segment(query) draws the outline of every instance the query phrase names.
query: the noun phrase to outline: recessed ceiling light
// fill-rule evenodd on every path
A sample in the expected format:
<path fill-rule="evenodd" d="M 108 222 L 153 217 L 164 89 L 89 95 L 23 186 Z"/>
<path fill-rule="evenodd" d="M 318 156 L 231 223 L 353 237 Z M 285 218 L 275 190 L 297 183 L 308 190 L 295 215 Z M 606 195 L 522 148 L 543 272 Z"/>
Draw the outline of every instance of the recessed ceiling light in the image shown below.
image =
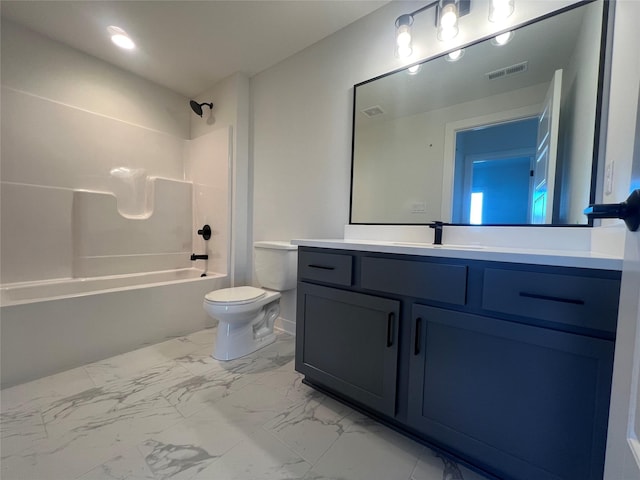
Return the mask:
<path fill-rule="evenodd" d="M 421 65 L 420 64 L 409 67 L 407 70 L 409 75 L 415 75 L 420 71 L 421 67 Z"/>
<path fill-rule="evenodd" d="M 124 49 L 131 50 L 135 48 L 135 43 L 131 39 L 127 33 L 122 28 L 115 26 L 109 26 L 107 29 L 111 37 L 112 42 L 119 47 Z"/>

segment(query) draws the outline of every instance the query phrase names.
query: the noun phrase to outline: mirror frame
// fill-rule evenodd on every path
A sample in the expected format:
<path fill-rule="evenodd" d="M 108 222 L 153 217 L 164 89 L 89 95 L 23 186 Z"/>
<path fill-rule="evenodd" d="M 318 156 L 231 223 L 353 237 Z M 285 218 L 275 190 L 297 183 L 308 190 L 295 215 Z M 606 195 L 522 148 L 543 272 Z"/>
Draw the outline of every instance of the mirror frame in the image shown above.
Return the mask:
<path fill-rule="evenodd" d="M 352 133 L 349 210 L 349 225 L 422 226 L 429 225 L 429 223 L 391 223 L 353 222 L 353 200 L 355 149 L 355 125 L 357 113 L 356 105 L 357 97 L 357 88 L 380 79 L 407 70 L 410 66 L 419 65 L 443 57 L 458 49 L 464 49 L 488 40 L 502 33 L 519 29 L 545 20 L 594 2 L 602 1 L 603 7 L 602 16 L 595 118 L 595 123 L 591 164 L 591 174 L 589 204 L 594 204 L 598 198 L 602 198 L 602 186 L 598 184 L 598 179 L 603 178 L 604 162 L 598 161 L 604 158 L 607 128 L 611 63 L 611 56 L 615 2 L 608 0 L 583 0 L 576 3 L 548 13 L 530 20 L 496 32 L 473 41 L 456 47 L 358 83 L 353 86 L 352 125 Z M 568 227 L 589 228 L 594 226 L 594 220 L 588 216 L 585 224 L 484 224 L 480 225 L 463 223 L 444 223 L 448 225 L 481 227 L 486 226 L 517 227 Z"/>

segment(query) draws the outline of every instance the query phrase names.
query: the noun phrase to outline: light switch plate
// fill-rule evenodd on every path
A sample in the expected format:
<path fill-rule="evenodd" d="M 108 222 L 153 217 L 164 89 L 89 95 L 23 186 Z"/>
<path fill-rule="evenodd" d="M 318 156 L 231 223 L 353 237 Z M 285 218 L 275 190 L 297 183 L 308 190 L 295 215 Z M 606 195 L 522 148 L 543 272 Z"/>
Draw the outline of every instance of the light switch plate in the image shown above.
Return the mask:
<path fill-rule="evenodd" d="M 425 213 L 426 211 L 426 206 L 425 202 L 415 202 L 411 204 L 411 213 Z"/>
<path fill-rule="evenodd" d="M 614 163 L 613 161 L 606 165 L 605 172 L 605 177 L 604 186 L 605 184 L 604 193 L 607 195 L 611 194 L 613 190 L 613 173 Z"/>

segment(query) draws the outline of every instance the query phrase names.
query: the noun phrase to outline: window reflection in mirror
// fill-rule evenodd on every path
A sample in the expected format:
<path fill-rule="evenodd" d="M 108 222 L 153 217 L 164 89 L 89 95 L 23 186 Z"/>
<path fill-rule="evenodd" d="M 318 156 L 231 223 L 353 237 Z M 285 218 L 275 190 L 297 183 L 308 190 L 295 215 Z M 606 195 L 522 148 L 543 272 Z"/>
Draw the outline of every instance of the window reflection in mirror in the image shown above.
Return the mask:
<path fill-rule="evenodd" d="M 598 89 L 604 77 L 600 66 L 604 48 L 601 38 L 605 13 L 602 1 L 579 5 L 517 29 L 506 44 L 501 45 L 492 38 L 466 47 L 453 59 L 447 55 L 425 61 L 417 72 L 405 69 L 356 85 L 354 98 L 353 161 L 351 223 L 392 224 L 423 224 L 435 220 L 463 224 L 588 224 L 582 209 L 592 201 L 592 169 L 599 136 Z"/>

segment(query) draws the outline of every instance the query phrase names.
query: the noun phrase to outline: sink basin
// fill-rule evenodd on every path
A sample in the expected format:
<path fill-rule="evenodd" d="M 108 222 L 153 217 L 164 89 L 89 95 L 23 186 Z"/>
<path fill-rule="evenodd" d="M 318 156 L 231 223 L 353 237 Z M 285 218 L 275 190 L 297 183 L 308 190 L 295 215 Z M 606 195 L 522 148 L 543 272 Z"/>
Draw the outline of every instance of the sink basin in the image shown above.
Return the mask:
<path fill-rule="evenodd" d="M 444 249 L 472 250 L 481 250 L 487 248 L 480 245 L 461 245 L 449 244 L 435 245 L 430 243 L 408 242 L 390 242 L 394 245 L 403 246 L 412 246 L 425 248 Z"/>

